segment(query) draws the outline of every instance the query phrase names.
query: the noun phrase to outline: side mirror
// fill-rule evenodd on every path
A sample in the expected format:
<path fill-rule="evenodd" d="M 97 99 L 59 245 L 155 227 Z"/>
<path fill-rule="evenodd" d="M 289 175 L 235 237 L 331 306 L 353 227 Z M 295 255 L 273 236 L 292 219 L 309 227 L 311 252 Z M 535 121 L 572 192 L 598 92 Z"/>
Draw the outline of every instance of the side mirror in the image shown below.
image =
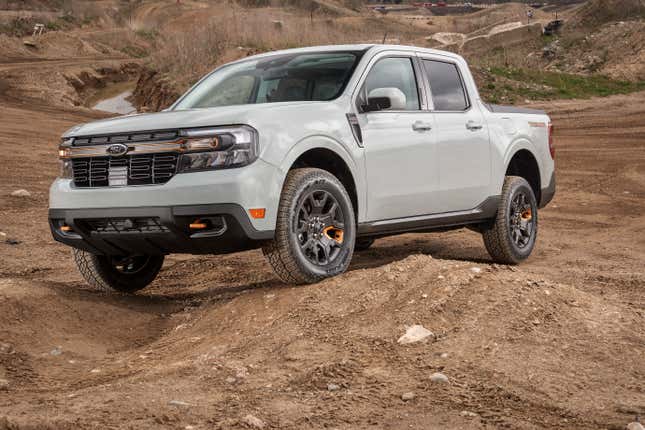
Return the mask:
<path fill-rule="evenodd" d="M 370 91 L 368 95 L 367 104 L 363 105 L 362 108 L 363 112 L 367 112 L 378 111 L 388 109 L 399 110 L 403 110 L 406 108 L 407 100 L 405 94 L 397 88 L 389 87 L 391 88 L 376 88 Z"/>
<path fill-rule="evenodd" d="M 363 105 L 362 108 L 363 112 L 367 112 L 378 111 L 388 109 L 391 107 L 391 102 L 390 98 L 386 97 L 369 97 L 367 103 L 368 104 Z"/>

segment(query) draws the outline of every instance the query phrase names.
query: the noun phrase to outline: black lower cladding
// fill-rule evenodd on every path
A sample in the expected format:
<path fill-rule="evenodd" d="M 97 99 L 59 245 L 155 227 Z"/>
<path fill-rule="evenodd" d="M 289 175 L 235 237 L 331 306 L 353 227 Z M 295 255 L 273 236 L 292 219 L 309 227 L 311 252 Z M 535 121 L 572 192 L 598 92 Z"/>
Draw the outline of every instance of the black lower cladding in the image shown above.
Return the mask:
<path fill-rule="evenodd" d="M 475 224 L 479 224 L 494 218 L 499 206 L 500 196 L 490 196 L 484 200 L 481 204 L 471 210 L 424 215 L 360 223 L 358 226 L 358 237 L 383 237 L 396 234 L 410 232 L 428 232 L 446 230 Z"/>
<path fill-rule="evenodd" d="M 551 202 L 555 194 L 556 190 L 556 181 L 555 170 L 552 174 L 550 181 L 547 187 L 541 190 L 541 196 L 540 201 L 538 207 L 541 208 L 545 207 L 549 203 Z"/>
<path fill-rule="evenodd" d="M 212 204 L 168 207 L 112 208 L 90 209 L 49 209 L 50 227 L 55 240 L 70 246 L 96 254 L 120 256 L 131 255 L 154 255 L 174 253 L 205 254 L 222 254 L 258 248 L 266 241 L 273 238 L 274 231 L 258 231 L 253 227 L 247 214 L 241 206 L 234 204 Z M 198 220 L 207 227 L 192 231 L 189 225 Z M 60 229 L 63 225 L 71 227 L 71 231 L 65 232 Z"/>

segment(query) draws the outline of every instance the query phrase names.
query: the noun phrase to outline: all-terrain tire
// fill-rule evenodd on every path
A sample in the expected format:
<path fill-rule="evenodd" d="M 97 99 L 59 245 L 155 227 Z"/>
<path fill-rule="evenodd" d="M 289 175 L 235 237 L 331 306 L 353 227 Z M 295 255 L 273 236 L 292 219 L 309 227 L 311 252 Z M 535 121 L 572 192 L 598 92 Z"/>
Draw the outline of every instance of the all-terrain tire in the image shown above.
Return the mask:
<path fill-rule="evenodd" d="M 298 168 L 290 171 L 285 181 L 279 203 L 275 235 L 273 240 L 263 247 L 263 252 L 276 274 L 283 282 L 291 284 L 310 284 L 343 273 L 349 265 L 353 254 L 356 235 L 356 227 L 354 210 L 349 196 L 345 188 L 337 178 L 325 170 L 314 168 Z M 318 265 L 309 260 L 300 246 L 297 231 L 298 215 L 297 211 L 307 196 L 318 191 L 324 191 L 331 194 L 338 204 L 342 213 L 344 223 L 342 243 L 335 258 L 326 265 Z"/>
<path fill-rule="evenodd" d="M 376 239 L 372 238 L 357 238 L 355 242 L 355 244 L 354 248 L 355 252 L 359 252 L 364 251 L 368 249 L 372 246 Z"/>
<path fill-rule="evenodd" d="M 92 254 L 78 249 L 73 249 L 73 257 L 79 271 L 88 284 L 96 289 L 104 291 L 115 291 L 123 293 L 133 293 L 142 289 L 149 285 L 157 276 L 163 264 L 164 259 L 164 255 L 155 255 L 134 257 L 138 259 L 137 270 L 131 273 L 127 273 L 116 268 L 112 258 L 105 256 Z"/>
<path fill-rule="evenodd" d="M 495 262 L 506 264 L 517 264 L 529 257 L 535 245 L 538 231 L 538 222 L 537 201 L 531 186 L 524 178 L 515 176 L 506 176 L 504 183 L 501 198 L 496 216 L 491 224 L 483 227 L 482 235 L 486 249 Z M 514 240 L 512 230 L 513 217 L 518 217 L 513 208 L 514 201 L 520 194 L 524 194 L 526 203 L 525 207 L 530 207 L 531 225 L 530 235 L 522 238 L 527 242 L 521 246 Z"/>

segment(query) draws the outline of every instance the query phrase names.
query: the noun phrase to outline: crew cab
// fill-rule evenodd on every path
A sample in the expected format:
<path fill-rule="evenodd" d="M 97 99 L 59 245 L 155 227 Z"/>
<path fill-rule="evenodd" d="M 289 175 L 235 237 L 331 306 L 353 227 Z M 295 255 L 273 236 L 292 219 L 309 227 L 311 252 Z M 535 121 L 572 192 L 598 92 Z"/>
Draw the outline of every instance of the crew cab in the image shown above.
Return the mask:
<path fill-rule="evenodd" d="M 60 146 L 61 173 L 50 188 L 49 222 L 54 239 L 72 247 L 76 264 L 90 286 L 132 293 L 152 283 L 169 253 L 218 254 L 261 248 L 278 276 L 289 284 L 311 283 L 345 272 L 355 251 L 367 249 L 378 238 L 395 234 L 467 227 L 480 232 L 493 261 L 515 265 L 528 257 L 536 244 L 539 211 L 555 194 L 553 130 L 549 117 L 542 111 L 492 105 L 482 101 L 465 59 L 453 53 L 408 46 L 372 45 L 339 45 L 286 50 L 248 57 L 213 70 L 163 112 L 129 115 L 79 125 L 64 133 Z"/>

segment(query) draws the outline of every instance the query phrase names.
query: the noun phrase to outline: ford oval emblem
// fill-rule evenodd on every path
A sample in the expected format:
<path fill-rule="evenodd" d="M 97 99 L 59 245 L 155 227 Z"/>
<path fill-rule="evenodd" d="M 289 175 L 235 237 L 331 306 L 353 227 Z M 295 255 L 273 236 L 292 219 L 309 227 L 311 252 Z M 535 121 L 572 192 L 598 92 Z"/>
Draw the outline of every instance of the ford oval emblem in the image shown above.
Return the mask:
<path fill-rule="evenodd" d="M 121 156 L 127 153 L 129 149 L 127 145 L 123 144 L 113 144 L 109 146 L 108 146 L 106 150 L 106 151 L 109 155 L 116 156 Z"/>

